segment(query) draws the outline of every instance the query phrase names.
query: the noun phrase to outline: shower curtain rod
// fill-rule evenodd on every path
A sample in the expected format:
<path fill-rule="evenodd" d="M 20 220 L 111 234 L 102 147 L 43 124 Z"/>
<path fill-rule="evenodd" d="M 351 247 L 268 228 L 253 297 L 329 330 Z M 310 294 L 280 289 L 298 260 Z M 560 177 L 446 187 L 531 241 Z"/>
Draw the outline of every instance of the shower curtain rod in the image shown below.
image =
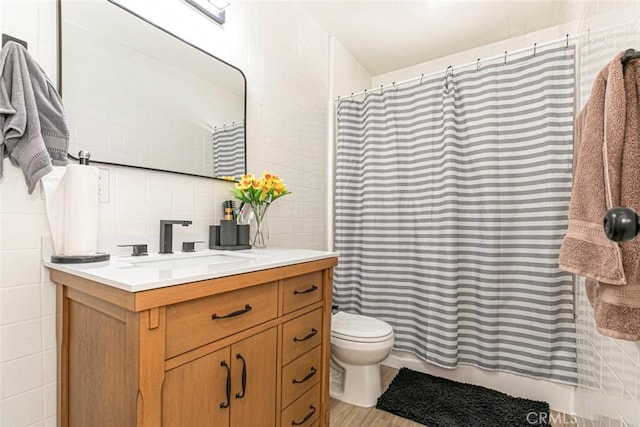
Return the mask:
<path fill-rule="evenodd" d="M 565 37 L 540 44 L 534 43 L 533 48 L 527 47 L 510 52 L 506 51 L 502 54 L 497 55 L 481 60 L 479 57 L 478 60 L 453 67 L 453 66 L 447 67 L 447 73 L 450 68 L 452 71 L 472 66 L 477 66 L 483 62 L 489 62 L 504 58 L 505 62 L 507 57 L 508 57 L 532 50 L 535 56 L 536 49 L 564 42 L 568 45 L 569 41 L 576 40 L 579 36 L 574 36 L 570 37 L 568 33 Z M 333 100 L 335 102 L 341 99 L 352 98 L 370 92 L 377 91 L 397 86 L 418 80 L 442 74 L 442 71 L 433 71 L 435 72 L 425 74 L 412 78 L 397 82 L 393 82 L 389 84 L 357 92 L 354 92 L 346 96 L 339 96 Z"/>

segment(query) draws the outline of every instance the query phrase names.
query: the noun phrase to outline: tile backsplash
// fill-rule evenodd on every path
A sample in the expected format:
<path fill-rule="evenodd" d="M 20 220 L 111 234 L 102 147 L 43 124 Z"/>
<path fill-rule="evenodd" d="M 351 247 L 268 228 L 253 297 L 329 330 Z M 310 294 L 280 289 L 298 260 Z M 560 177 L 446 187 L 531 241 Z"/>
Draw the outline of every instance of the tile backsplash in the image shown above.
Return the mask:
<path fill-rule="evenodd" d="M 584 290 L 584 278 L 579 277 L 577 281 L 577 314 L 578 374 L 579 386 L 576 392 L 576 414 L 583 419 L 586 426 L 615 426 L 636 427 L 640 426 L 640 343 L 617 340 L 601 335 L 596 328 L 592 310 Z"/>

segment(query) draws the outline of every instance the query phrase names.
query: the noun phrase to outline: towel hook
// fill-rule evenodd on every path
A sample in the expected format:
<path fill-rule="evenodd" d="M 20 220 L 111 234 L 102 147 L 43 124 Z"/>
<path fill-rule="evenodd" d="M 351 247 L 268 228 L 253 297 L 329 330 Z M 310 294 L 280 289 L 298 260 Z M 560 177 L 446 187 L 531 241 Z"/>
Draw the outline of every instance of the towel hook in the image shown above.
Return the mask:
<path fill-rule="evenodd" d="M 633 209 L 625 207 L 617 207 L 607 211 L 603 221 L 605 234 L 610 240 L 617 242 L 625 242 L 634 239 L 640 231 L 640 218 L 636 212 Z"/>

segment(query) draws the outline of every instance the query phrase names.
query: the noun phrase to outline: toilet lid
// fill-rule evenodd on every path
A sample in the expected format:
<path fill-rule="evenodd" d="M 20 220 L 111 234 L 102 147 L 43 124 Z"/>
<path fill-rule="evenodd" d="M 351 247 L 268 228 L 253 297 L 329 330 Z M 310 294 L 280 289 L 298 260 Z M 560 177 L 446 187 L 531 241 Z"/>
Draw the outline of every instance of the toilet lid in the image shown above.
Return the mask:
<path fill-rule="evenodd" d="M 381 338 L 385 338 L 393 334 L 393 329 L 389 324 L 381 320 L 370 317 L 342 312 L 338 312 L 332 316 L 331 333 L 333 336 L 340 337 L 347 339 L 356 339 L 360 338 L 364 339 Z"/>

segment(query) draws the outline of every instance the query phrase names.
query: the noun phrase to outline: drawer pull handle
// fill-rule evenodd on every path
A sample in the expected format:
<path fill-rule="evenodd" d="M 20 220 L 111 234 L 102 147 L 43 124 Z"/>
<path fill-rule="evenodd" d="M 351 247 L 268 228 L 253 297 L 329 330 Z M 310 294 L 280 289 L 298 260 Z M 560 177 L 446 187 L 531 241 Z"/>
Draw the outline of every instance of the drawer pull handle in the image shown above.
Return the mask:
<path fill-rule="evenodd" d="M 246 304 L 244 309 L 238 310 L 229 314 L 220 316 L 214 313 L 212 316 L 212 320 L 229 318 L 241 315 L 248 312 L 252 310 L 252 307 L 248 304 Z"/>
<path fill-rule="evenodd" d="M 221 361 L 220 366 L 226 368 L 227 372 L 226 387 L 226 403 L 224 402 L 220 404 L 220 408 L 228 408 L 230 405 L 231 382 L 230 370 L 229 366 L 225 361 Z"/>
<path fill-rule="evenodd" d="M 315 285 L 312 285 L 311 287 L 307 289 L 302 291 L 294 290 L 293 293 L 294 295 L 310 293 L 315 291 L 319 288 Z"/>
<path fill-rule="evenodd" d="M 294 337 L 293 340 L 295 342 L 300 342 L 305 341 L 311 338 L 317 334 L 319 332 L 314 328 L 312 328 L 311 332 L 307 335 L 305 337 L 301 338 Z"/>
<path fill-rule="evenodd" d="M 312 365 L 311 370 L 312 371 L 303 378 L 304 379 L 298 380 L 294 378 L 292 382 L 294 383 L 292 384 L 298 384 L 303 383 L 307 381 L 314 376 L 317 371 Z"/>
<path fill-rule="evenodd" d="M 303 420 L 299 422 L 293 421 L 291 423 L 292 426 L 296 426 L 304 424 L 307 421 L 315 414 L 316 410 L 316 408 L 312 405 L 310 405 L 310 411 L 303 419 Z"/>
<path fill-rule="evenodd" d="M 246 380 L 247 374 L 246 365 L 246 361 L 240 353 L 236 354 L 236 358 L 242 360 L 243 364 L 242 375 L 242 392 L 240 393 L 236 393 L 235 399 L 240 399 L 244 397 L 245 396 L 246 388 Z"/>

